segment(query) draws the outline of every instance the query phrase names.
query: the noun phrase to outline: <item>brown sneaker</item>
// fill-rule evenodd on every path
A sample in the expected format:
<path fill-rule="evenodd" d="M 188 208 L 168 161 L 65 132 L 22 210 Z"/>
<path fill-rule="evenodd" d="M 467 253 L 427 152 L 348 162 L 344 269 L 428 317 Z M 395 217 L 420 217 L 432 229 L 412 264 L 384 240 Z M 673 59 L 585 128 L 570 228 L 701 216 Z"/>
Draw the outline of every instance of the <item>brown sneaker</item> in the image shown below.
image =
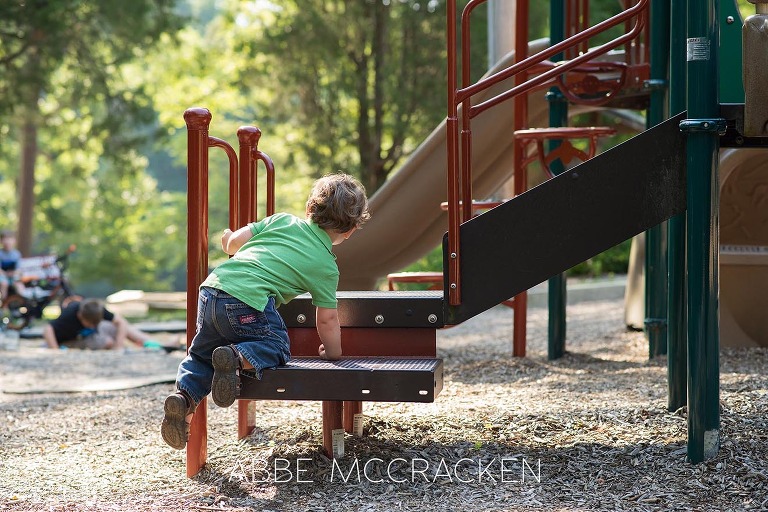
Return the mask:
<path fill-rule="evenodd" d="M 164 411 L 165 415 L 161 427 L 161 433 L 164 440 L 168 445 L 175 449 L 180 450 L 186 447 L 190 429 L 190 424 L 186 421 L 186 417 L 194 412 L 196 405 L 182 393 L 178 392 L 168 396 L 164 403 Z"/>
<path fill-rule="evenodd" d="M 212 354 L 212 362 L 214 370 L 211 395 L 215 404 L 220 407 L 227 407 L 231 406 L 239 395 L 240 387 L 239 371 L 241 370 L 242 366 L 239 354 L 234 346 L 223 346 L 215 349 Z"/>

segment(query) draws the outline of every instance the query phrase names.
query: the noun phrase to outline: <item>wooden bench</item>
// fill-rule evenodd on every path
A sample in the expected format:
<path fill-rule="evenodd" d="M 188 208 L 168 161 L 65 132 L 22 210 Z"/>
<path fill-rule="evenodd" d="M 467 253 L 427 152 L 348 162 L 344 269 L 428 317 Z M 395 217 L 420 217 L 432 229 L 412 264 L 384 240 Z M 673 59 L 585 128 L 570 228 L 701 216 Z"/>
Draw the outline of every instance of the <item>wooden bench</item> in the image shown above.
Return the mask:
<path fill-rule="evenodd" d="M 287 365 L 264 371 L 260 381 L 250 372 L 242 372 L 239 408 L 238 436 L 242 438 L 250 434 L 255 426 L 255 408 L 249 407 L 248 402 L 254 400 L 309 400 L 322 402 L 323 432 L 323 446 L 327 456 L 336 457 L 344 454 L 344 432 L 360 435 L 362 430 L 362 402 L 433 402 L 443 388 L 443 361 L 436 357 L 436 330 L 443 326 L 442 292 L 338 292 L 344 358 L 339 361 L 325 361 L 316 356 L 320 342 L 315 325 L 315 309 L 308 296 L 302 296 L 279 309 L 288 328 L 293 358 Z"/>

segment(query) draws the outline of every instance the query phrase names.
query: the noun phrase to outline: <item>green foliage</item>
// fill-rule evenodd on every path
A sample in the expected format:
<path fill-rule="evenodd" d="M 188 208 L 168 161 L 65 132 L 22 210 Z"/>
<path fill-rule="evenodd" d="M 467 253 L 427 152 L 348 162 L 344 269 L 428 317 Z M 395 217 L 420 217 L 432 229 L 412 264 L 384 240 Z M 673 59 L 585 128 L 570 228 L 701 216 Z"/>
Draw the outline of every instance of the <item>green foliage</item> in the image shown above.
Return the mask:
<path fill-rule="evenodd" d="M 78 71 L 77 78 L 68 85 L 77 99 L 93 98 L 101 93 L 101 101 L 110 100 L 109 89 L 106 85 L 110 75 L 118 64 L 140 57 L 142 50 L 151 44 L 158 34 L 173 30 L 179 20 L 170 13 L 175 0 L 136 0 L 129 2 L 118 0 L 31 0 L 26 2 L 14 1 L 3 2 L 0 6 L 0 31 L 2 35 L 4 52 L 0 56 L 3 73 L 0 82 L 0 114 L 6 115 L 29 103 L 30 93 L 35 99 L 40 92 L 48 92 L 53 78 L 64 61 Z"/>
<path fill-rule="evenodd" d="M 736 0 L 737 7 L 741 15 L 742 19 L 745 19 L 750 16 L 755 14 L 756 10 L 755 5 L 751 3 L 747 0 Z"/>
<path fill-rule="evenodd" d="M 291 125 L 292 139 L 285 142 L 291 146 L 287 167 L 310 168 L 312 177 L 340 169 L 359 176 L 371 194 L 383 183 L 387 176 L 428 134 L 444 116 L 445 94 L 445 2 L 404 0 L 393 2 L 351 2 L 318 0 L 286 1 L 274 4 L 272 9 L 248 11 L 240 1 L 227 2 L 221 21 L 226 34 L 231 34 L 237 50 L 244 55 L 247 67 L 241 70 L 241 87 L 257 88 L 267 72 L 271 80 L 267 116 L 258 121 L 263 124 L 273 122 Z M 478 59 L 478 66 L 485 69 L 484 59 Z"/>
<path fill-rule="evenodd" d="M 594 277 L 615 274 L 626 274 L 628 270 L 631 242 L 631 239 L 625 241 L 602 253 L 579 264 L 568 270 L 567 275 L 572 276 L 585 276 Z"/>
<path fill-rule="evenodd" d="M 18 228 L 23 235 L 35 234 L 30 253 L 60 252 L 74 242 L 79 247 L 70 271 L 74 281 L 109 280 L 114 287 L 150 285 L 157 290 L 168 286 L 169 276 L 157 269 L 165 265 L 177 267 L 184 263 L 177 250 L 184 230 L 174 237 L 166 236 L 184 221 L 179 208 L 182 195 L 173 196 L 156 191 L 155 181 L 145 175 L 146 160 L 136 150 L 148 138 L 155 113 L 142 83 L 126 72 L 127 63 L 141 60 L 160 34 L 174 31 L 180 21 L 171 13 L 175 0 L 141 0 L 133 1 L 34 0 L 25 2 L 3 2 L 0 6 L 0 31 L 3 41 L 0 57 L 0 132 L 3 136 L 0 192 L 6 208 L 0 212 L 0 222 L 5 228 Z M 19 196 L 15 189 L 22 176 L 35 180 L 35 207 L 32 219 L 17 215 Z M 28 151 L 37 151 L 36 158 L 21 168 L 22 140 Z M 32 128 L 23 139 L 21 128 Z M 149 258 L 155 249 L 161 257 Z"/>
<path fill-rule="evenodd" d="M 22 122 L 30 122 L 38 129 L 38 154 L 35 171 L 34 253 L 58 251 L 72 243 L 79 245 L 71 267 L 74 283 L 109 282 L 113 288 L 138 287 L 155 290 L 173 287 L 173 277 L 183 271 L 186 252 L 185 190 L 186 133 L 181 113 L 191 106 L 206 106 L 214 113 L 210 133 L 237 147 L 237 127 L 256 124 L 263 132 L 260 146 L 275 162 L 277 173 L 277 209 L 301 215 L 311 182 L 319 175 L 340 169 L 360 176 L 372 194 L 445 116 L 445 0 L 344 1 L 340 0 L 180 0 L 107 0 L 10 0 L 0 4 L 0 228 L 17 226 Z M 211 262 L 222 256 L 217 244 L 219 233 L 227 225 L 228 163 L 222 151 L 213 147 L 209 173 Z M 472 78 L 485 72 L 486 11 L 481 7 L 472 18 Z M 531 2 L 531 39 L 547 35 L 549 2 Z M 443 267 L 440 247 L 409 269 L 438 271 Z M 616 0 L 592 1 L 593 23 L 618 10 Z M 259 216 L 264 215 L 264 175 L 259 178 Z M 586 272 L 611 271 L 613 263 L 594 263 Z M 189 16 L 183 28 L 177 12 Z"/>

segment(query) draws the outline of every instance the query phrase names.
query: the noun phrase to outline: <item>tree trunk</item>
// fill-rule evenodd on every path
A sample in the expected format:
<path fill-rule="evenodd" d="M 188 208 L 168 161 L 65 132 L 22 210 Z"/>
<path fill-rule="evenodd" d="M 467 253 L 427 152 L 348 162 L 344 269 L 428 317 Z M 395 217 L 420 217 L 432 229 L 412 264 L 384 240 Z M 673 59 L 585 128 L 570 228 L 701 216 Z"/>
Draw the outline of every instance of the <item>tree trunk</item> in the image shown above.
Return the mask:
<path fill-rule="evenodd" d="M 35 197 L 34 193 L 35 177 L 35 163 L 38 151 L 37 142 L 37 126 L 34 120 L 35 116 L 27 114 L 23 122 L 21 138 L 22 148 L 22 155 L 18 186 L 19 199 L 18 204 L 18 219 L 17 234 L 18 248 L 24 256 L 31 255 L 33 236 L 33 222 Z"/>

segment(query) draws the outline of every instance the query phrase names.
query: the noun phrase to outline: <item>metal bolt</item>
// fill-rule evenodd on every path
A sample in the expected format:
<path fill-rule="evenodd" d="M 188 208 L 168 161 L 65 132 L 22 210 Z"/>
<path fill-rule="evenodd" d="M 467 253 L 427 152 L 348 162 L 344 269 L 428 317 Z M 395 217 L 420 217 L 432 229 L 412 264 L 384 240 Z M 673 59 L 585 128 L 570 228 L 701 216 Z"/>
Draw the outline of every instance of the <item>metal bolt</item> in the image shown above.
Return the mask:
<path fill-rule="evenodd" d="M 437 315 L 435 314 L 430 314 L 428 317 L 428 322 L 432 324 L 436 323 L 438 319 Z"/>
<path fill-rule="evenodd" d="M 451 283 L 450 286 L 451 289 L 456 289 L 457 287 L 456 283 Z"/>
<path fill-rule="evenodd" d="M 455 253 L 451 253 L 450 256 L 452 259 L 456 259 L 457 258 L 457 254 L 454 252 Z"/>
<path fill-rule="evenodd" d="M 380 314 L 378 315 L 376 315 L 374 319 L 377 324 L 382 324 L 384 321 L 384 316 Z"/>
<path fill-rule="evenodd" d="M 727 16 L 726 21 L 727 24 L 733 24 L 734 22 L 735 21 L 733 16 Z"/>
<path fill-rule="evenodd" d="M 301 324 L 305 323 L 307 318 L 306 317 L 304 314 L 299 314 L 297 317 L 297 322 Z"/>

